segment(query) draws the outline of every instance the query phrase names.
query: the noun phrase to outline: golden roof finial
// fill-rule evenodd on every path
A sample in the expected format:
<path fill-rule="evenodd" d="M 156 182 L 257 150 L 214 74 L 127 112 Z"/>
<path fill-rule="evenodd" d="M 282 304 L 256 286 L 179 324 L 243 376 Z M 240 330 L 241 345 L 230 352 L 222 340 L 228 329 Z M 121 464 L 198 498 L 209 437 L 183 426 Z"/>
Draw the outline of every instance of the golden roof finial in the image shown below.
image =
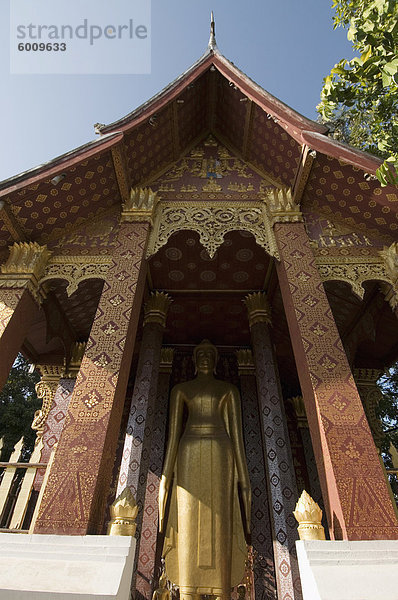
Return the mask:
<path fill-rule="evenodd" d="M 208 44 L 208 48 L 211 50 L 215 50 L 213 49 L 217 48 L 215 33 L 215 25 L 214 14 L 212 10 L 211 13 L 210 33 L 210 35 L 209 43 Z"/>

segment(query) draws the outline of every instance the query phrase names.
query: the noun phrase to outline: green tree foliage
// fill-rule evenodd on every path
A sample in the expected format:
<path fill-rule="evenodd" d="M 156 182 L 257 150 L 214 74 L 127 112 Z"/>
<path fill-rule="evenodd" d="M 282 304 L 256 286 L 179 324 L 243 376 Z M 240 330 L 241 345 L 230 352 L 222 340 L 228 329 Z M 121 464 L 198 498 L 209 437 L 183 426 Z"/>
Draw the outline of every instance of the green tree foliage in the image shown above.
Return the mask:
<path fill-rule="evenodd" d="M 335 11 L 334 28 L 341 26 L 348 29 L 347 37 L 352 43 L 356 56 L 350 60 L 342 59 L 324 80 L 320 103 L 317 108 L 322 120 L 332 125 L 335 137 L 352 145 L 387 159 L 377 173 L 382 185 L 398 184 L 398 0 L 332 0 Z"/>
<path fill-rule="evenodd" d="M 22 453 L 24 459 L 28 459 L 33 449 L 36 436 L 36 432 L 31 429 L 31 425 L 35 411 L 41 407 L 41 402 L 37 397 L 35 390 L 35 385 L 38 381 L 40 377 L 36 372 L 32 373 L 29 372 L 30 365 L 26 359 L 20 354 L 19 354 L 10 372 L 9 378 L 0 394 L 0 438 L 2 438 L 3 446 L 0 452 L 0 461 L 8 461 L 15 445 L 23 435 L 24 443 Z"/>
<path fill-rule="evenodd" d="M 398 364 L 396 364 L 390 368 L 386 374 L 381 378 L 379 382 L 383 395 L 379 405 L 379 415 L 382 421 L 385 433 L 385 437 L 383 445 L 383 449 L 387 452 L 391 442 L 398 449 Z"/>
<path fill-rule="evenodd" d="M 384 433 L 384 437 L 382 449 L 385 466 L 390 469 L 394 466 L 389 453 L 391 443 L 398 450 L 398 364 L 395 364 L 378 382 L 382 392 L 382 397 L 379 403 L 378 412 L 382 422 Z M 396 475 L 390 475 L 390 482 L 395 496 L 398 502 L 398 479 Z"/>

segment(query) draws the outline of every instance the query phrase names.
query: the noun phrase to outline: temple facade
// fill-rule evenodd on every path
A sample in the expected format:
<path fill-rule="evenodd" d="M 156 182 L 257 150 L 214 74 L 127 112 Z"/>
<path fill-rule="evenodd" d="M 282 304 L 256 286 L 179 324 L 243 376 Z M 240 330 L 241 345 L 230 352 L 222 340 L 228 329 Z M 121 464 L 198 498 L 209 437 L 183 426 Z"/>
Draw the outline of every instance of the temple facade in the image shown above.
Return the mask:
<path fill-rule="evenodd" d="M 128 489 L 136 501 L 136 548 L 130 584 L 133 598 L 151 600 L 162 570 L 162 536 L 158 534 L 158 491 L 167 437 L 168 400 L 171 387 L 193 377 L 192 348 L 206 337 L 219 349 L 217 376 L 236 385 L 241 393 L 244 443 L 252 489 L 251 539 L 245 576 L 246 598 L 296 600 L 303 597 L 296 554 L 297 524 L 292 513 L 303 489 L 321 506 L 326 537 L 330 541 L 398 540 L 397 510 L 380 456 L 381 430 L 377 415 L 378 377 L 398 359 L 398 193 L 394 187 L 381 187 L 374 174 L 381 161 L 328 137 L 327 128 L 304 117 L 258 86 L 218 51 L 213 31 L 207 51 L 194 65 L 152 99 L 112 125 L 96 125 L 97 140 L 0 184 L 0 378 L 3 385 L 19 350 L 35 364 L 42 377 L 38 389 L 44 403 L 34 420 L 38 441 L 24 492 L 24 506 L 17 520 L 9 510 L 1 531 L 23 530 L 35 536 L 106 536 L 112 502 Z M 13 477 L 3 474 L 1 498 L 9 492 Z"/>

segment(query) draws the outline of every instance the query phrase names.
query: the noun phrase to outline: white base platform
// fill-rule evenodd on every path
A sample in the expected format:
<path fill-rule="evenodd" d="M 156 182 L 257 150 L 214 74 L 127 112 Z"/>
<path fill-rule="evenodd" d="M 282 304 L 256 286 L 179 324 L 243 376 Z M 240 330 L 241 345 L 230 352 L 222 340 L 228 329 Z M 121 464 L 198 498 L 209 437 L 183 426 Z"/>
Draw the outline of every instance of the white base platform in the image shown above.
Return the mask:
<path fill-rule="evenodd" d="M 21 600 L 128 600 L 134 560 L 136 541 L 134 537 L 104 536 L 66 536 L 32 535 L 0 533 L 0 600 Z"/>
<path fill-rule="evenodd" d="M 398 600 L 398 541 L 389 541 L 300 541 L 296 542 L 300 574 L 303 593 L 303 600 Z"/>

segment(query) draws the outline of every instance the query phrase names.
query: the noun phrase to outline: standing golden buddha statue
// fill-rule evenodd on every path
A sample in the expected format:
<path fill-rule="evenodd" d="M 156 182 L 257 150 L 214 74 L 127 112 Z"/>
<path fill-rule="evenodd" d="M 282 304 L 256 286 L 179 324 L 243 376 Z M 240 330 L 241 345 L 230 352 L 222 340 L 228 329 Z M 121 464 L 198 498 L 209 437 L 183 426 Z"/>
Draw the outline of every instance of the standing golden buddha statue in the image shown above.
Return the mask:
<path fill-rule="evenodd" d="M 199 594 L 216 595 L 223 600 L 230 599 L 231 588 L 238 584 L 244 576 L 246 553 L 244 529 L 249 533 L 250 525 L 251 491 L 245 456 L 242 432 L 240 398 L 237 388 L 230 383 L 218 380 L 214 376 L 218 356 L 216 348 L 206 340 L 194 349 L 195 379 L 175 386 L 171 392 L 170 407 L 169 436 L 159 493 L 159 516 L 160 532 L 164 529 L 165 508 L 174 472 L 169 514 L 163 551 L 168 579 L 180 587 L 180 600 L 199 600 Z M 241 515 L 238 493 L 239 481 L 245 516 Z M 188 412 L 188 419 L 182 433 L 184 405 Z"/>

